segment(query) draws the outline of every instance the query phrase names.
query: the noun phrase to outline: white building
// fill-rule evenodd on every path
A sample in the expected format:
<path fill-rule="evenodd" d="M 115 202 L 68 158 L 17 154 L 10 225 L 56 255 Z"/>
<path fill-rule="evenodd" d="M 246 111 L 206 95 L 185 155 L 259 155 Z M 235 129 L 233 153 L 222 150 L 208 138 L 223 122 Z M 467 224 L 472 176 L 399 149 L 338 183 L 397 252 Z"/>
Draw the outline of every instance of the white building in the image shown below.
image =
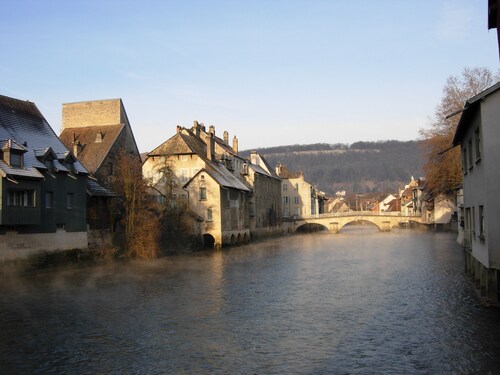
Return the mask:
<path fill-rule="evenodd" d="M 500 168 L 500 82 L 466 101 L 453 141 L 453 145 L 460 145 L 462 156 L 463 184 L 465 224 L 466 268 L 480 284 L 482 295 L 491 300 L 498 301 L 498 271 L 500 267 L 500 231 L 498 230 L 500 222 L 500 202 L 499 198 Z"/>

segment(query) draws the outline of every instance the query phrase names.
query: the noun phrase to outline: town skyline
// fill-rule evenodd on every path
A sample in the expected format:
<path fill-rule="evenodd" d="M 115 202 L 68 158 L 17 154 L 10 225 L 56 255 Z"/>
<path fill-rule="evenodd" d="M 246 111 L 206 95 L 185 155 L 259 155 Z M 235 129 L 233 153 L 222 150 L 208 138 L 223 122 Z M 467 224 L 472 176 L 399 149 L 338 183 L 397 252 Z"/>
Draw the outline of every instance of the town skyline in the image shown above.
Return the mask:
<path fill-rule="evenodd" d="M 227 4 L 222 2 L 148 3 L 140 6 L 130 2 L 52 2 L 48 5 L 27 1 L 2 4 L 0 44 L 8 57 L 0 62 L 3 94 L 36 103 L 56 133 L 61 131 L 62 103 L 119 98 L 123 100 L 141 152 L 151 151 L 175 125 L 190 126 L 194 120 L 216 127 L 217 135 L 228 129 L 241 140 L 240 149 L 258 148 L 289 144 L 332 143 L 348 143 L 389 139 L 404 140 L 417 139 L 419 129 L 428 127 L 448 76 L 460 74 L 465 67 L 484 66 L 496 71 L 498 60 L 495 32 L 487 29 L 484 2 L 448 1 L 426 1 L 413 4 L 390 1 L 374 4 L 366 2 L 357 5 L 328 2 L 255 2 L 251 4 Z"/>

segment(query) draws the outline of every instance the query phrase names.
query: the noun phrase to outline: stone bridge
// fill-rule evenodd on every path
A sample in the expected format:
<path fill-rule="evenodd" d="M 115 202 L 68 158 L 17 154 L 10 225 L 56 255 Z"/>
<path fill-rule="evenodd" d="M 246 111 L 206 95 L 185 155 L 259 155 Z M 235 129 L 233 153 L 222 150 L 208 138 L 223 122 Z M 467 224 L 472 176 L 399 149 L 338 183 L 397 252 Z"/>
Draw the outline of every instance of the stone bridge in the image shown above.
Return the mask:
<path fill-rule="evenodd" d="M 308 224 L 314 224 L 323 226 L 332 233 L 337 233 L 346 225 L 353 222 L 367 222 L 372 223 L 378 227 L 380 231 L 390 231 L 392 227 L 402 225 L 407 225 L 411 222 L 418 223 L 422 222 L 420 215 L 415 215 L 398 212 L 383 212 L 359 211 L 348 211 L 350 212 L 321 214 L 309 216 L 295 216 L 287 218 L 283 218 L 283 221 L 287 221 L 291 223 L 294 231 L 296 231 L 301 227 Z"/>

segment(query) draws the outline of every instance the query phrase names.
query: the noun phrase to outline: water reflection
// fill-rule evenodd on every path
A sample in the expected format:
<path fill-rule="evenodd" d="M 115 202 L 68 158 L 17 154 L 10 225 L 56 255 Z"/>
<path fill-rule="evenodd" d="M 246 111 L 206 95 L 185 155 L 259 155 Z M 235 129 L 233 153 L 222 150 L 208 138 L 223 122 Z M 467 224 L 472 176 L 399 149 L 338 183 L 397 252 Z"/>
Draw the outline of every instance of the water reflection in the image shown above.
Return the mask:
<path fill-rule="evenodd" d="M 369 373 L 494 373 L 500 365 L 499 318 L 497 311 L 478 308 L 471 284 L 463 273 L 462 254 L 452 235 L 403 230 L 380 234 L 373 226 L 348 226 L 337 235 L 325 233 L 295 236 L 230 249 L 217 253 L 204 253 L 166 258 L 156 261 L 49 272 L 21 278 L 6 277 L 0 288 L 0 372 L 5 373 Z"/>

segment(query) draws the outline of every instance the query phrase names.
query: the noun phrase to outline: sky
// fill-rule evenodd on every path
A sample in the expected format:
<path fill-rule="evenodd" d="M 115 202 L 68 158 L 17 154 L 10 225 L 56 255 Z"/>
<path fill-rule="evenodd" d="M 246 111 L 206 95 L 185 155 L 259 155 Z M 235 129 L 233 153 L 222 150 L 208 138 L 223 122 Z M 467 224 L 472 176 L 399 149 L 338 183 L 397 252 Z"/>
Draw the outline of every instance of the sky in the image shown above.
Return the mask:
<path fill-rule="evenodd" d="M 61 130 L 62 103 L 115 98 L 122 99 L 140 151 L 150 151 L 173 135 L 177 125 L 191 127 L 194 120 L 215 126 L 217 136 L 225 130 L 238 137 L 240 150 L 280 145 L 388 140 L 410 140 L 419 138 L 419 129 L 429 127 L 447 77 L 460 74 L 465 67 L 485 67 L 497 72 L 499 64 L 496 30 L 487 30 L 487 0 L 357 0 L 274 0 L 196 1 L 60 0 L 0 0 L 0 94 L 34 102 L 57 133 Z"/>

